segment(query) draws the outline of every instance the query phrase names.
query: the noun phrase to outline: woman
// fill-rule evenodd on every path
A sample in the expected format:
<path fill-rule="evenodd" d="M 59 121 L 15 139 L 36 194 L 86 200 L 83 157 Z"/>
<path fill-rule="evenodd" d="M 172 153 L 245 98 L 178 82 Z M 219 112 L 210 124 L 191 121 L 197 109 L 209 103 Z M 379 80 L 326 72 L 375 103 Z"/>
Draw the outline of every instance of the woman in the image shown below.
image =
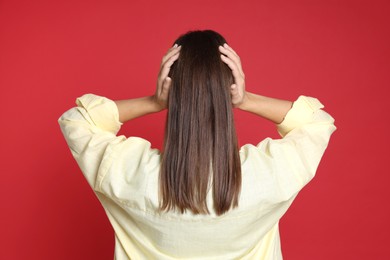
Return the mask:
<path fill-rule="evenodd" d="M 72 153 L 87 180 L 102 204 L 115 231 L 115 259 L 282 259 L 278 226 L 279 221 L 301 189 L 313 178 L 331 135 L 336 129 L 333 118 L 322 109 L 323 105 L 315 98 L 301 96 L 294 102 L 267 97 L 245 91 L 245 79 L 239 56 L 218 33 L 209 30 L 190 32 L 178 38 L 162 60 L 155 95 L 140 98 L 114 101 L 92 94 L 86 94 L 76 100 L 77 106 L 64 113 L 58 121 Z M 250 112 L 275 124 L 282 139 L 266 138 L 256 146 L 248 144 L 238 148 L 233 119 L 233 107 Z M 123 123 L 141 116 L 168 108 L 163 152 L 151 148 L 150 142 L 141 138 L 116 135 Z"/>

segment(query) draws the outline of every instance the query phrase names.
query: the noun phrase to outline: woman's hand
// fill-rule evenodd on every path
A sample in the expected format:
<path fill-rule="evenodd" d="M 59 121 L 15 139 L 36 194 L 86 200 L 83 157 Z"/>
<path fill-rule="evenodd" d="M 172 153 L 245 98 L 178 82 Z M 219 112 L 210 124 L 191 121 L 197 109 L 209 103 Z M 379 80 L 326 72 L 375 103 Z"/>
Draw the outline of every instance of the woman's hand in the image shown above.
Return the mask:
<path fill-rule="evenodd" d="M 168 99 L 169 89 L 171 85 L 171 78 L 169 77 L 168 76 L 170 69 L 174 62 L 178 59 L 181 47 L 182 46 L 177 46 L 177 44 L 176 44 L 172 47 L 171 47 L 163 58 L 161 63 L 159 75 L 158 75 L 156 91 L 153 98 L 156 103 L 161 109 L 162 110 L 166 108 L 167 108 L 167 103 Z"/>
<path fill-rule="evenodd" d="M 242 67 L 241 63 L 240 58 L 234 50 L 230 46 L 225 43 L 223 46 L 218 46 L 221 53 L 221 57 L 222 61 L 226 63 L 232 71 L 234 79 L 234 84 L 232 84 L 231 89 L 232 103 L 234 107 L 240 108 L 245 102 L 247 98 L 245 87 L 245 76 Z"/>
<path fill-rule="evenodd" d="M 291 101 L 272 98 L 259 95 L 245 91 L 245 76 L 243 72 L 240 59 L 236 52 L 229 46 L 225 42 L 224 46 L 220 46 L 219 49 L 221 53 L 221 58 L 229 67 L 232 71 L 234 82 L 231 87 L 232 102 L 233 106 L 245 111 L 247 111 L 256 114 L 277 124 L 281 123 L 289 110 L 293 106 Z"/>

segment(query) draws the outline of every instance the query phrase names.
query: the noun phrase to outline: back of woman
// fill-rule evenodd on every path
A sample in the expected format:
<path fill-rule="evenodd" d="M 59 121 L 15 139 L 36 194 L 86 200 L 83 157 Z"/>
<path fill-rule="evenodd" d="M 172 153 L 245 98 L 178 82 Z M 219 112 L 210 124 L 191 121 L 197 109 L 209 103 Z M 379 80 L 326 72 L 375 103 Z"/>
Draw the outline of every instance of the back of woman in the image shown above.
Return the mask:
<path fill-rule="evenodd" d="M 294 102 L 262 96 L 245 91 L 245 78 L 238 55 L 217 32 L 208 30 L 190 32 L 178 38 L 173 46 L 163 58 L 154 96 L 115 101 L 93 94 L 86 94 L 76 100 L 77 106 L 64 113 L 59 120 L 59 124 L 72 153 L 88 182 L 102 204 L 115 231 L 115 259 L 282 259 L 278 226 L 279 221 L 299 192 L 313 177 L 332 134 L 336 129 L 333 118 L 326 112 L 318 99 L 301 95 Z M 163 150 L 152 149 L 148 141 L 138 137 L 117 136 L 122 124 L 134 118 L 163 110 L 168 109 Z M 233 108 L 244 110 L 274 123 L 281 139 L 266 138 L 257 145 L 245 145 L 238 148 L 233 115 Z"/>

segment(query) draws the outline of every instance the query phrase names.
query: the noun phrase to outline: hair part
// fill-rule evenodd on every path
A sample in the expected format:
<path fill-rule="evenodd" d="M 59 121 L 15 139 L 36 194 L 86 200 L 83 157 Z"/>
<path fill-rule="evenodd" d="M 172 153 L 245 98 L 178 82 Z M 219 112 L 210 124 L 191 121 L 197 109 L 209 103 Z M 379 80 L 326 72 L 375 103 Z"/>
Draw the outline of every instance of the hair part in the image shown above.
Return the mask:
<path fill-rule="evenodd" d="M 206 201 L 208 190 L 212 189 L 214 211 L 218 216 L 237 206 L 241 185 L 241 167 L 230 93 L 230 87 L 233 83 L 233 77 L 230 68 L 221 60 L 218 46 L 227 42 L 220 34 L 210 30 L 203 31 L 191 31 L 179 37 L 175 42 L 182 46 L 178 60 L 171 66 L 170 75 L 172 82 L 169 95 L 163 152 L 160 176 L 160 210 L 172 210 L 177 209 L 182 213 L 189 210 L 196 214 L 210 214 Z"/>

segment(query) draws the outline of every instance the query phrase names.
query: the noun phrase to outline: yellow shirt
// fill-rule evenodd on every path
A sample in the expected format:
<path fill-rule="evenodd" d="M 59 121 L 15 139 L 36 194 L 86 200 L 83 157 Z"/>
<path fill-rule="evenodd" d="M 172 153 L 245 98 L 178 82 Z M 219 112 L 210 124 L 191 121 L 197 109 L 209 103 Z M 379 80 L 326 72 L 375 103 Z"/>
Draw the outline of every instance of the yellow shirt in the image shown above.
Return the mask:
<path fill-rule="evenodd" d="M 150 143 L 144 139 L 135 137 L 116 136 L 121 126 L 117 106 L 112 100 L 92 94 L 86 94 L 76 100 L 77 106 L 65 112 L 59 119 L 60 126 L 69 147 L 82 172 L 104 208 L 115 232 L 115 260 L 133 259 L 222 259 L 282 259 L 278 223 L 300 190 L 313 178 L 331 135 L 336 129 L 333 118 L 323 110 L 323 106 L 316 98 L 301 96 L 295 101 L 282 123 L 276 126 L 281 139 L 266 138 L 256 146 L 248 144 L 241 147 L 240 154 L 242 169 L 242 186 L 238 207 L 219 217 L 213 212 L 209 215 L 180 214 L 172 211 L 162 213 L 158 211 L 158 179 L 161 155 L 157 149 L 152 149 Z M 212 211 L 212 191 L 207 196 L 208 208 Z"/>

